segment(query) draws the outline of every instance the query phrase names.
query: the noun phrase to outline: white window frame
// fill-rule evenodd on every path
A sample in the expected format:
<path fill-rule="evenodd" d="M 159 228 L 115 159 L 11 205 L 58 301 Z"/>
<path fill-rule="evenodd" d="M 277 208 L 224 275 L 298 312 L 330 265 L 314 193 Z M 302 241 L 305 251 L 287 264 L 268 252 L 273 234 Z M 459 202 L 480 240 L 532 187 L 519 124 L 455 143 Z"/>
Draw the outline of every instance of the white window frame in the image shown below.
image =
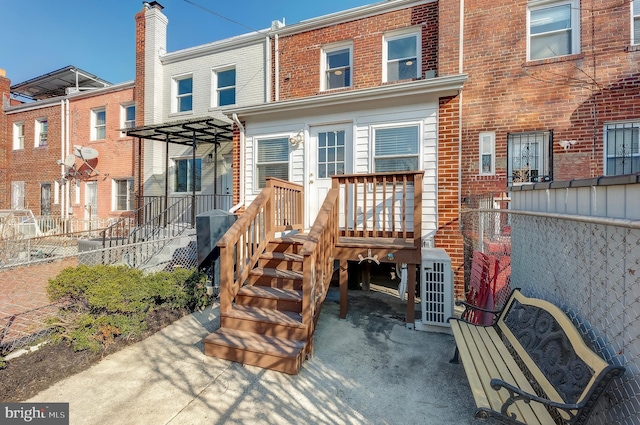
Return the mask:
<path fill-rule="evenodd" d="M 631 44 L 634 45 L 640 44 L 640 0 L 634 0 L 630 3 L 631 17 Z M 636 37 L 636 33 L 639 35 Z"/>
<path fill-rule="evenodd" d="M 48 118 L 39 118 L 35 120 L 34 129 L 34 147 L 46 147 L 48 144 Z"/>
<path fill-rule="evenodd" d="M 507 182 L 508 186 L 514 186 L 531 183 L 544 181 L 547 177 L 552 181 L 552 170 L 550 166 L 552 151 L 553 135 L 552 131 L 547 130 L 545 131 L 535 131 L 512 133 L 507 134 Z M 540 151 L 537 156 L 532 157 L 537 159 L 539 163 L 536 169 L 537 175 L 532 177 L 531 174 L 524 176 L 527 178 L 519 177 L 514 177 L 514 168 L 512 152 L 514 149 L 511 137 L 518 138 L 517 142 L 520 144 L 520 152 L 524 143 L 527 143 L 527 138 L 533 138 L 532 141 L 536 142 L 535 135 L 542 135 L 543 139 L 539 143 L 538 150 Z M 524 166 L 517 169 L 522 171 Z M 547 140 L 543 140 L 545 135 L 547 136 Z M 521 153 L 521 158 L 525 157 Z M 532 158 L 530 155 L 528 158 Z"/>
<path fill-rule="evenodd" d="M 136 106 L 134 102 L 130 102 L 121 105 L 121 110 L 120 127 L 123 129 L 129 129 L 135 127 L 135 112 Z M 130 108 L 133 108 L 134 116 L 133 120 L 127 120 L 127 113 Z M 126 135 L 126 132 L 121 132 L 122 136 Z"/>
<path fill-rule="evenodd" d="M 186 157 L 176 157 L 171 159 L 171 189 L 173 193 L 180 194 L 188 194 L 193 193 L 193 189 L 191 186 L 193 179 L 192 177 L 193 173 L 193 158 L 190 156 Z M 178 162 L 182 161 L 186 161 L 188 165 L 186 172 L 186 186 L 185 190 L 178 191 L 177 178 L 178 180 Z M 200 173 L 200 189 L 196 188 L 196 193 L 201 193 L 204 185 L 203 182 L 203 177 L 204 159 L 196 156 L 195 163 L 196 170 L 199 165 Z"/>
<path fill-rule="evenodd" d="M 171 112 L 174 114 L 189 114 L 193 113 L 194 101 L 193 97 L 194 87 L 193 73 L 184 74 L 178 75 L 172 77 L 172 87 Z M 179 94 L 179 82 L 187 79 L 191 79 L 191 92 L 187 93 Z M 179 108 L 180 100 L 187 97 L 191 97 L 191 109 L 181 111 Z"/>
<path fill-rule="evenodd" d="M 633 165 L 633 159 L 640 164 L 640 121 L 629 121 L 627 122 L 606 123 L 604 126 L 604 147 L 603 151 L 604 157 L 604 175 L 621 175 L 632 174 L 640 171 L 640 167 L 634 170 Z M 609 147 L 610 143 L 608 130 L 612 130 L 614 129 L 622 130 L 631 129 L 635 129 L 636 131 L 635 150 L 632 141 L 631 148 L 629 148 L 627 143 L 622 143 L 621 147 L 615 152 L 611 153 Z M 629 158 L 632 165 L 629 167 L 628 172 L 624 172 L 626 168 L 626 165 L 622 164 L 623 172 L 619 173 L 614 172 L 609 165 L 609 161 L 618 159 L 621 158 Z"/>
<path fill-rule="evenodd" d="M 106 124 L 107 120 L 106 111 L 106 107 L 97 108 L 91 109 L 91 136 L 90 140 L 94 141 L 101 140 L 106 140 Z M 98 124 L 98 114 L 104 113 L 104 124 Z M 102 135 L 100 134 L 100 130 L 105 133 Z"/>
<path fill-rule="evenodd" d="M 320 91 L 345 89 L 353 86 L 353 45 L 351 41 L 347 42 L 344 42 L 323 46 L 321 50 L 321 61 L 320 84 Z M 349 50 L 349 63 L 348 67 L 349 77 L 349 84 L 344 86 L 328 88 L 327 75 L 330 70 L 328 68 L 328 63 L 327 56 L 331 54 L 343 50 Z M 333 68 L 337 70 L 339 68 Z"/>
<path fill-rule="evenodd" d="M 411 158 L 415 157 L 417 160 L 417 168 L 414 170 L 422 170 L 424 167 L 421 161 L 423 157 L 423 132 L 422 123 L 418 122 L 408 122 L 404 123 L 397 123 L 382 125 L 371 126 L 370 142 L 371 144 L 371 151 L 370 159 L 371 157 L 370 169 L 372 173 L 378 172 L 376 169 L 376 159 L 394 159 Z M 417 127 L 418 134 L 417 135 L 417 153 L 404 155 L 400 154 L 392 155 L 376 155 L 376 132 L 380 130 L 384 130 L 402 128 L 407 128 L 409 127 Z M 413 169 L 411 170 L 395 170 L 398 171 L 414 171 Z"/>
<path fill-rule="evenodd" d="M 495 132 L 479 132 L 479 175 L 495 175 Z M 482 157 L 489 156 L 490 167 L 489 171 L 484 169 L 484 162 Z M 488 150 L 486 149 L 488 146 Z"/>
<path fill-rule="evenodd" d="M 273 135 L 254 139 L 255 146 L 254 163 L 253 171 L 254 175 L 254 193 L 259 193 L 266 185 L 265 181 L 265 186 L 261 185 L 258 169 L 260 165 L 268 164 L 277 165 L 285 165 L 287 173 L 287 181 L 291 176 L 291 169 L 290 164 L 291 152 L 290 135 Z M 276 140 L 285 140 L 287 145 L 287 156 L 286 160 L 281 161 L 259 162 L 259 156 L 260 142 L 273 141 Z"/>
<path fill-rule="evenodd" d="M 422 48 L 421 44 L 422 38 L 421 29 L 415 27 L 405 28 L 405 29 L 388 33 L 383 36 L 383 68 L 382 72 L 383 76 L 383 82 L 399 81 L 401 80 L 389 80 L 388 69 L 390 61 L 388 57 L 388 43 L 391 41 L 404 38 L 413 37 L 416 39 L 416 74 L 413 78 L 420 78 L 422 74 L 422 60 L 421 56 L 422 52 Z M 396 62 L 401 60 L 394 59 L 393 61 Z"/>
<path fill-rule="evenodd" d="M 527 60 L 540 60 L 576 54 L 580 53 L 580 4 L 579 0 L 535 0 L 529 2 L 527 8 Z M 570 13 L 571 25 L 570 29 L 571 35 L 571 51 L 565 54 L 554 54 L 552 53 L 548 56 L 532 58 L 531 51 L 531 41 L 532 37 L 531 30 L 531 12 L 538 11 L 564 5 L 570 6 Z M 547 31 L 549 32 L 533 35 L 533 37 L 543 34 L 550 34 L 555 31 Z M 567 30 L 558 30 L 554 32 L 560 33 Z"/>
<path fill-rule="evenodd" d="M 11 194 L 11 209 L 16 209 L 21 210 L 25 209 L 26 184 L 25 181 L 12 181 L 11 184 L 12 189 Z"/>
<path fill-rule="evenodd" d="M 134 177 L 125 177 L 123 178 L 114 178 L 112 181 L 112 192 L 113 196 L 112 203 L 112 211 L 129 211 L 134 210 Z M 124 194 L 126 199 L 126 203 L 130 208 L 123 209 L 119 209 L 119 198 L 123 196 L 118 190 L 120 182 L 126 182 L 127 184 L 126 194 Z"/>
<path fill-rule="evenodd" d="M 217 68 L 212 70 L 212 107 L 216 107 L 234 105 L 237 103 L 237 93 L 236 89 L 237 85 L 237 69 L 235 65 Z M 218 74 L 224 72 L 230 71 L 235 70 L 235 81 L 233 86 L 226 86 L 221 89 L 218 85 Z M 234 90 L 234 103 L 232 103 L 221 105 L 220 102 L 220 93 L 225 91 L 229 91 Z"/>
<path fill-rule="evenodd" d="M 17 122 L 13 123 L 13 150 L 24 150 L 24 131 L 25 129 L 24 122 L 20 121 L 22 122 Z"/>

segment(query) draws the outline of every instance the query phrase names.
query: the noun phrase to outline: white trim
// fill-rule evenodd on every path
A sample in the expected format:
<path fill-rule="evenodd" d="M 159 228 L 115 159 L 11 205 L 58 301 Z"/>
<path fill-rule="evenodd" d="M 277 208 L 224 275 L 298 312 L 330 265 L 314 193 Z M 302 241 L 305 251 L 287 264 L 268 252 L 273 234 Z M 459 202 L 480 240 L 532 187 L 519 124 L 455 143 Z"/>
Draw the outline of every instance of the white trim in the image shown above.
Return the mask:
<path fill-rule="evenodd" d="M 478 137 L 479 145 L 479 175 L 495 175 L 495 131 L 491 131 L 489 132 L 480 132 Z M 483 162 L 482 157 L 486 154 L 491 154 L 491 170 L 486 173 L 483 169 Z M 491 147 L 490 152 L 483 152 L 483 137 L 489 137 Z"/>
<path fill-rule="evenodd" d="M 630 13 L 631 27 L 630 25 L 631 31 L 631 41 L 630 41 L 632 45 L 636 45 L 640 44 L 640 39 L 636 40 L 635 37 L 635 24 L 636 26 L 635 19 L 637 16 L 638 20 L 638 26 L 640 26 L 640 0 L 632 0 L 630 3 Z M 638 10 L 638 14 L 634 16 L 634 6 L 637 5 Z"/>
<path fill-rule="evenodd" d="M 24 121 L 18 121 L 13 123 L 12 127 L 13 129 L 12 136 L 13 134 L 12 141 L 13 139 L 12 146 L 12 150 L 24 150 L 24 143 L 25 125 Z M 18 137 L 18 131 L 17 133 L 18 128 L 22 128 L 22 135 Z"/>
<path fill-rule="evenodd" d="M 334 43 L 322 46 L 321 50 L 320 67 L 320 91 L 338 90 L 353 87 L 353 78 L 354 74 L 353 67 L 353 40 L 336 43 Z M 328 88 L 327 85 L 327 55 L 334 52 L 338 51 L 348 49 L 349 51 L 349 70 L 350 76 L 348 85 L 340 87 Z"/>
<path fill-rule="evenodd" d="M 414 127 L 418 127 L 418 137 L 417 141 L 418 147 L 418 152 L 414 155 L 398 155 L 397 158 L 412 157 L 416 156 L 417 162 L 417 170 L 424 170 L 424 160 L 423 162 L 424 154 L 423 150 L 424 140 L 424 134 L 423 121 L 396 121 L 387 123 L 370 125 L 369 128 L 369 147 L 370 151 L 369 160 L 369 173 L 375 173 L 375 163 L 376 155 L 375 136 L 376 130 L 381 129 L 397 128 Z"/>
<path fill-rule="evenodd" d="M 225 106 L 231 106 L 237 104 L 237 68 L 236 63 L 232 64 L 217 66 L 211 69 L 211 92 L 210 107 L 215 108 L 220 107 L 219 100 L 218 73 L 233 70 L 235 70 L 236 74 L 235 79 L 236 80 L 233 89 L 235 93 L 236 100 L 233 104 L 229 105 L 222 105 Z"/>
<path fill-rule="evenodd" d="M 90 132 L 90 141 L 105 140 L 106 138 L 106 124 L 107 120 L 106 111 L 106 106 L 91 108 L 90 125 L 91 125 Z M 105 117 L 105 125 L 100 127 L 104 127 L 104 138 L 98 138 L 97 125 L 98 127 L 97 120 L 97 114 L 104 111 Z"/>
<path fill-rule="evenodd" d="M 130 128 L 132 127 L 127 127 L 127 123 L 126 114 L 128 108 L 133 107 L 134 107 L 134 118 L 133 123 L 135 128 L 135 112 L 136 106 L 135 102 L 131 101 L 132 102 L 127 102 L 120 104 L 120 128 L 123 129 Z M 121 137 L 125 137 L 127 133 L 123 132 L 119 132 Z"/>
<path fill-rule="evenodd" d="M 171 76 L 171 89 L 170 116 L 176 114 L 186 114 L 193 113 L 194 91 L 193 89 L 194 85 L 193 76 L 193 72 L 188 72 L 184 73 L 178 74 Z M 192 85 L 192 89 L 190 94 L 192 102 L 191 110 L 181 111 L 178 110 L 178 82 L 187 79 L 191 79 Z M 184 94 L 183 97 L 187 97 Z"/>
<path fill-rule="evenodd" d="M 259 141 L 284 139 L 288 140 L 297 134 L 296 132 L 287 132 L 285 133 L 275 133 L 266 135 L 262 134 L 258 137 L 252 137 L 253 164 L 252 165 L 253 170 L 252 193 L 255 195 L 259 194 L 263 188 L 259 188 L 258 162 Z M 287 172 L 288 177 L 290 180 L 292 174 L 291 159 L 291 148 L 290 143 L 287 142 L 287 165 L 288 163 Z"/>

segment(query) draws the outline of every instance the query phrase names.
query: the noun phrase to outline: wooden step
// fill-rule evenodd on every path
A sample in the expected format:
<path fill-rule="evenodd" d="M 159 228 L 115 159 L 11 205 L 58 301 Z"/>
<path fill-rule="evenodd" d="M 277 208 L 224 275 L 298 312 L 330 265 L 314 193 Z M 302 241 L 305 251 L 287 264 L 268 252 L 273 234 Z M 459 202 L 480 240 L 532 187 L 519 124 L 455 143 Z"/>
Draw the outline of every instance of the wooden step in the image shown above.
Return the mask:
<path fill-rule="evenodd" d="M 283 311 L 240 305 L 234 305 L 231 311 L 221 314 L 221 328 L 227 328 L 256 333 L 258 334 L 302 341 L 307 339 L 307 328 L 302 322 L 302 318 L 301 314 L 297 312 Z"/>
<path fill-rule="evenodd" d="M 269 243 L 267 250 L 271 252 L 280 252 L 293 253 L 297 254 L 301 251 L 302 246 L 306 240 L 307 234 L 297 234 L 299 235 L 288 236 L 277 238 L 272 239 Z"/>
<path fill-rule="evenodd" d="M 302 291 L 298 290 L 277 288 L 262 286 L 244 285 L 238 292 L 235 300 L 237 305 L 241 305 L 286 311 L 290 311 L 298 313 L 302 312 Z"/>
<path fill-rule="evenodd" d="M 302 284 L 302 278 L 303 276 L 301 271 L 274 269 L 270 268 L 257 267 L 252 269 L 249 276 L 249 285 L 266 286 L 277 288 L 301 290 Z"/>
<path fill-rule="evenodd" d="M 205 352 L 206 355 L 278 371 L 290 374 L 297 374 L 304 360 L 305 342 L 262 335 L 234 329 L 221 328 L 204 339 Z"/>
<path fill-rule="evenodd" d="M 284 270 L 302 271 L 303 262 L 303 258 L 301 255 L 292 253 L 267 251 L 261 255 L 258 262 L 258 266 L 264 268 L 270 268 Z"/>

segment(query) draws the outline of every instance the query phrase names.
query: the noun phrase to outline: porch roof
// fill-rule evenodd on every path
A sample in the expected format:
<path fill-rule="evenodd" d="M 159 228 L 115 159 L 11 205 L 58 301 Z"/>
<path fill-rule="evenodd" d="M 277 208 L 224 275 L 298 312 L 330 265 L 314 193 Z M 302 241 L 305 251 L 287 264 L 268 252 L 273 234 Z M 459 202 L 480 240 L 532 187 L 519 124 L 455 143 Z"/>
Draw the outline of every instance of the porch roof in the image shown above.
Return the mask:
<path fill-rule="evenodd" d="M 192 145 L 195 137 L 195 143 L 208 143 L 212 144 L 224 142 L 228 142 L 233 140 L 233 128 L 231 124 L 217 118 L 211 117 L 201 117 L 193 119 L 174 121 L 150 125 L 123 130 L 129 136 L 166 142 L 184 145 Z"/>

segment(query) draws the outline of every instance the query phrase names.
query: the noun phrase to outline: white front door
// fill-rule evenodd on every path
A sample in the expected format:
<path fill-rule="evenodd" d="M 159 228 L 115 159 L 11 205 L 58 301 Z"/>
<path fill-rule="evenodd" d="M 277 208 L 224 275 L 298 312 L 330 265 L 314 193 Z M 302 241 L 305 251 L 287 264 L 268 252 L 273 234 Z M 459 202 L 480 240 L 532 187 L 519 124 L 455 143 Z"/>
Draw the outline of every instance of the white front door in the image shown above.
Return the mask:
<path fill-rule="evenodd" d="M 319 210 L 332 184 L 332 175 L 351 173 L 351 161 L 346 159 L 351 158 L 352 146 L 352 125 L 348 123 L 339 124 L 310 128 L 310 134 L 308 146 L 309 162 L 307 181 L 307 202 L 305 206 L 307 215 L 305 228 L 310 228 L 315 220 Z"/>
<path fill-rule="evenodd" d="M 85 212 L 85 230 L 91 230 L 96 228 L 97 224 L 96 219 L 98 215 L 97 206 L 98 208 L 97 191 L 97 182 L 93 181 L 85 182 L 85 202 L 84 206 Z"/>

